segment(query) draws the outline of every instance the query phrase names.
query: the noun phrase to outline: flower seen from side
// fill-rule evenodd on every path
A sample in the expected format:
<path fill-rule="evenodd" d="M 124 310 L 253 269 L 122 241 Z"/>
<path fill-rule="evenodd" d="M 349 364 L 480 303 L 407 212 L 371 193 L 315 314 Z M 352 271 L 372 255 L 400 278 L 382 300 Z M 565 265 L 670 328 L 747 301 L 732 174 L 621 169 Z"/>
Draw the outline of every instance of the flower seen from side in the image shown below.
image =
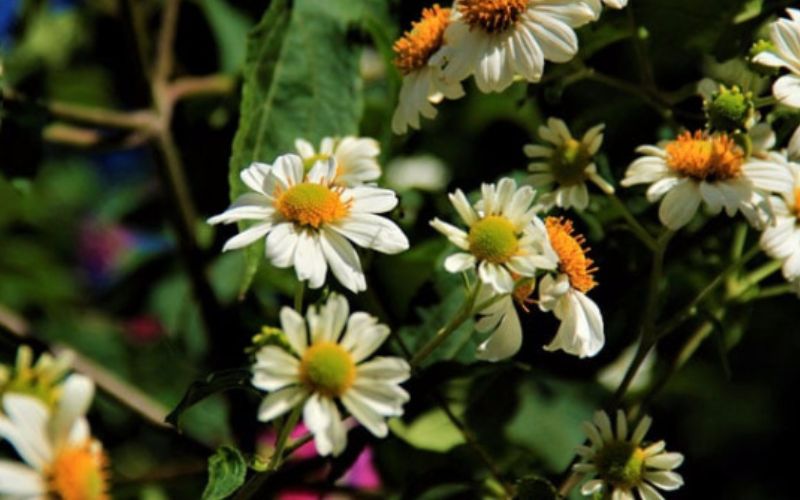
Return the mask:
<path fill-rule="evenodd" d="M 326 162 L 333 157 L 336 164 L 336 171 L 333 182 L 337 185 L 348 186 L 356 186 L 375 181 L 381 176 L 381 168 L 378 162 L 378 157 L 380 153 L 380 144 L 372 138 L 347 136 L 341 138 L 323 137 L 318 152 L 312 144 L 304 139 L 296 139 L 295 148 L 303 161 L 304 169 L 307 173 L 318 162 Z"/>
<path fill-rule="evenodd" d="M 542 194 L 538 201 L 545 206 L 555 205 L 564 208 L 573 207 L 581 211 L 588 206 L 589 198 L 586 182 L 591 181 L 604 192 L 609 194 L 614 192 L 614 187 L 599 175 L 593 157 L 598 152 L 603 140 L 603 124 L 596 125 L 587 131 L 580 140 L 574 139 L 564 121 L 556 118 L 549 118 L 547 124 L 539 127 L 539 137 L 549 145 L 528 144 L 524 148 L 524 153 L 535 161 L 529 165 L 529 170 L 532 174 L 528 181 Z"/>
<path fill-rule="evenodd" d="M 377 356 L 369 359 L 391 333 L 386 325 L 378 324 L 377 319 L 363 312 L 349 313 L 349 306 L 344 296 L 333 293 L 322 307 L 311 306 L 308 310 L 305 318 L 291 308 L 285 307 L 280 312 L 281 326 L 292 352 L 275 345 L 268 345 L 257 351 L 252 380 L 254 386 L 269 393 L 260 406 L 258 417 L 260 421 L 270 421 L 302 404 L 303 422 L 314 436 L 317 452 L 321 455 L 339 455 L 345 448 L 347 430 L 337 405 L 339 401 L 349 413 L 375 436 L 385 437 L 389 431 L 384 418 L 403 414 L 402 405 L 409 400 L 408 393 L 398 385 L 410 377 L 410 366 L 402 358 Z"/>
<path fill-rule="evenodd" d="M 450 23 L 451 9 L 434 4 L 432 7 L 423 9 L 421 20 L 412 23 L 412 29 L 406 32 L 392 45 L 395 55 L 394 64 L 403 77 L 398 103 L 392 119 L 392 129 L 397 134 L 405 134 L 409 127 L 416 129 L 420 127 L 420 115 L 429 119 L 434 119 L 438 112 L 434 106 L 446 98 L 457 99 L 465 95 L 460 82 L 448 82 L 443 77 L 440 66 L 431 62 L 434 55 L 442 48 L 445 30 Z"/>
<path fill-rule="evenodd" d="M 630 423 L 622 410 L 616 412 L 616 428 L 612 423 L 608 414 L 598 410 L 591 421 L 584 422 L 583 427 L 590 441 L 589 446 L 578 446 L 577 453 L 582 457 L 582 461 L 574 466 L 574 471 L 595 477 L 581 486 L 581 493 L 588 496 L 600 494 L 616 500 L 635 500 L 635 491 L 642 500 L 659 500 L 664 499 L 658 490 L 671 491 L 680 488 L 683 484 L 683 478 L 673 470 L 682 464 L 684 457 L 679 453 L 665 451 L 665 441 L 650 443 L 642 442 L 653 421 L 646 416 L 629 432 Z"/>
<path fill-rule="evenodd" d="M 773 94 L 778 101 L 788 106 L 800 108 L 800 10 L 791 8 L 786 10 L 790 18 L 781 18 L 770 25 L 771 50 L 760 51 L 753 59 L 753 63 L 775 68 L 788 68 L 789 73 L 778 78 L 772 86 Z"/>
<path fill-rule="evenodd" d="M 782 271 L 785 278 L 790 281 L 800 279 L 800 164 L 790 160 L 783 155 L 785 169 L 790 172 L 793 181 L 786 190 L 770 197 L 768 203 L 771 208 L 771 216 L 763 224 L 764 228 L 760 240 L 760 245 L 767 255 L 782 262 Z M 800 127 L 789 145 L 788 154 L 790 158 L 800 159 Z"/>
<path fill-rule="evenodd" d="M 34 352 L 28 345 L 21 345 L 17 351 L 15 366 L 8 367 L 0 364 L 0 398 L 3 394 L 10 393 L 23 394 L 37 398 L 47 406 L 53 408 L 61 395 L 63 382 L 72 362 L 72 354 L 66 353 L 54 357 L 47 353 L 41 354 L 34 364 Z"/>
<path fill-rule="evenodd" d="M 515 285 L 515 275 L 521 278 L 534 277 L 538 269 L 555 269 L 555 255 L 548 245 L 541 229 L 543 224 L 536 215 L 532 205 L 535 194 L 530 186 L 517 187 L 516 182 L 509 178 L 502 178 L 498 184 L 483 184 L 481 189 L 482 199 L 473 206 L 460 189 L 449 195 L 451 201 L 463 222 L 469 227 L 466 231 L 437 218 L 431 220 L 431 225 L 445 236 L 462 251 L 448 257 L 444 265 L 448 272 L 459 273 L 476 267 L 480 281 L 498 293 L 512 293 Z"/>
<path fill-rule="evenodd" d="M 289 154 L 279 157 L 271 167 L 257 162 L 241 172 L 241 179 L 251 192 L 241 195 L 225 212 L 209 219 L 210 224 L 228 224 L 241 221 L 255 221 L 253 225 L 228 240 L 224 246 L 223 251 L 241 248 L 266 238 L 266 256 L 273 265 L 280 268 L 294 267 L 299 280 L 308 281 L 310 288 L 319 288 L 324 284 L 328 268 L 343 286 L 356 293 L 366 289 L 366 282 L 358 254 L 352 244 L 387 254 L 396 254 L 410 247 L 407 238 L 395 223 L 377 214 L 390 211 L 398 204 L 394 191 L 371 186 L 344 187 L 336 183 L 336 163 L 334 159 L 317 162 L 306 175 L 301 157 Z"/>
<path fill-rule="evenodd" d="M 792 182 L 789 173 L 772 158 L 747 157 L 744 150 L 729 136 L 723 133 L 711 134 L 698 131 L 693 134 L 688 131 L 662 146 L 642 145 L 636 150 L 643 155 L 630 165 L 621 184 L 626 187 L 638 184 L 648 184 L 647 197 L 650 202 L 661 200 L 659 215 L 662 224 L 673 230 L 681 228 L 691 220 L 703 201 L 711 214 L 718 214 L 724 209 L 729 217 L 740 211 L 746 214 L 754 211 L 754 198 L 765 193 L 782 191 Z"/>

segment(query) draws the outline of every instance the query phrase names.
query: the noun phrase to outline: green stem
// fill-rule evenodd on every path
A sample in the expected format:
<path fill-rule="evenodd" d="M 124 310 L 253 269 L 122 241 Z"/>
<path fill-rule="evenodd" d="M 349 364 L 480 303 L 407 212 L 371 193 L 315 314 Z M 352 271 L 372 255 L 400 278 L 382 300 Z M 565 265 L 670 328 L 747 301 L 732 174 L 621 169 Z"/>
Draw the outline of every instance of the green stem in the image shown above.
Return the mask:
<path fill-rule="evenodd" d="M 295 289 L 294 304 L 294 308 L 298 313 L 302 314 L 303 303 L 305 286 L 305 281 L 298 281 Z"/>
<path fill-rule="evenodd" d="M 776 260 L 772 260 L 760 266 L 743 277 L 741 281 L 745 287 L 750 287 L 760 282 L 782 268 L 782 262 Z"/>
<path fill-rule="evenodd" d="M 290 413 L 281 426 L 277 437 L 275 449 L 271 457 L 266 470 L 269 471 L 276 471 L 280 466 L 284 457 L 284 452 L 290 432 L 296 427 L 302 412 L 303 405 L 297 405 Z"/>
<path fill-rule="evenodd" d="M 424 360 L 438 347 L 459 327 L 468 319 L 472 316 L 476 299 L 482 283 L 478 279 L 467 297 L 459 313 L 455 316 L 443 327 L 437 331 L 436 335 L 415 354 L 410 361 L 412 369 L 419 367 Z"/>
<path fill-rule="evenodd" d="M 778 103 L 777 99 L 773 96 L 763 97 L 754 99 L 753 102 L 755 108 L 760 108 L 775 105 Z"/>
<path fill-rule="evenodd" d="M 787 294 L 794 294 L 796 293 L 795 289 L 792 284 L 786 283 L 787 284 L 776 285 L 768 287 L 763 288 L 756 296 L 751 298 L 750 300 L 757 300 L 769 298 Z"/>
<path fill-rule="evenodd" d="M 619 211 L 628 224 L 632 232 L 638 238 L 652 251 L 656 251 L 657 247 L 657 242 L 652 236 L 638 221 L 621 199 L 615 193 L 606 194 L 612 203 Z"/>

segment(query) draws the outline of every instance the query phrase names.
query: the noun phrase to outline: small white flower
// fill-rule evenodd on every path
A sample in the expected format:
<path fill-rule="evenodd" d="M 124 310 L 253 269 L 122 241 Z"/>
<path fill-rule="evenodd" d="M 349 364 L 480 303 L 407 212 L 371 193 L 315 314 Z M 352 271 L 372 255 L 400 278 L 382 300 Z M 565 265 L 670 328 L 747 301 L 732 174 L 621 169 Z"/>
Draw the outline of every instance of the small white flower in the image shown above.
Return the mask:
<path fill-rule="evenodd" d="M 686 132 L 663 147 L 648 145 L 639 147 L 637 151 L 644 155 L 630 165 L 621 184 L 626 187 L 638 184 L 651 184 L 647 192 L 649 202 L 655 202 L 663 197 L 659 210 L 659 218 L 666 227 L 676 230 L 689 223 L 703 201 L 712 214 L 718 214 L 724 209 L 729 216 L 735 215 L 737 211 L 754 212 L 754 195 L 781 191 L 792 182 L 788 172 L 771 158 L 745 157 L 744 151 L 726 134 L 709 135 L 699 131 L 694 134 Z"/>
<path fill-rule="evenodd" d="M 786 160 L 785 166 L 791 173 L 794 181 L 790 188 L 777 196 L 772 196 L 768 199 L 772 214 L 771 219 L 765 222 L 760 242 L 761 247 L 770 257 L 780 260 L 783 264 L 782 269 L 784 277 L 790 281 L 800 278 L 800 164 Z"/>
<path fill-rule="evenodd" d="M 458 99 L 465 94 L 460 82 L 448 82 L 443 77 L 440 63 L 432 63 L 433 57 L 443 45 L 443 35 L 450 21 L 451 9 L 434 4 L 432 7 L 423 9 L 422 16 L 419 21 L 412 23 L 412 28 L 396 41 L 393 47 L 395 54 L 394 63 L 403 76 L 398 104 L 392 119 L 392 129 L 397 134 L 405 134 L 409 126 L 416 129 L 420 127 L 419 115 L 432 120 L 438 114 L 434 105 L 442 101 L 445 97 L 449 99 Z"/>
<path fill-rule="evenodd" d="M 332 158 L 325 162 L 317 162 L 306 175 L 302 159 L 296 155 L 291 154 L 278 157 L 273 166 L 255 163 L 241 172 L 241 179 L 252 192 L 241 195 L 225 212 L 207 220 L 212 224 L 227 224 L 247 220 L 258 222 L 227 241 L 222 251 L 241 248 L 266 237 L 266 257 L 278 268 L 294 267 L 299 281 L 309 281 L 310 288 L 319 288 L 324 284 L 328 266 L 342 285 L 352 291 L 358 292 L 366 289 L 366 282 L 358 254 L 352 244 L 389 254 L 400 253 L 410 247 L 407 238 L 395 223 L 376 214 L 391 211 L 397 205 L 397 197 L 393 191 L 370 186 L 343 187 L 336 184 L 336 161 Z"/>
<path fill-rule="evenodd" d="M 580 141 L 574 139 L 564 121 L 556 118 L 549 118 L 547 124 L 539 127 L 539 137 L 553 146 L 531 145 L 524 146 L 524 152 L 529 158 L 540 159 L 529 165 L 529 171 L 533 172 L 528 181 L 540 192 L 544 192 L 538 202 L 547 207 L 554 205 L 565 208 L 574 207 L 579 210 L 585 209 L 589 201 L 588 191 L 586 181 L 591 181 L 606 193 L 614 193 L 614 188 L 598 174 L 593 158 L 602 145 L 604 124 L 595 125 L 585 133 Z"/>
<path fill-rule="evenodd" d="M 94 384 L 88 378 L 78 375 L 72 375 L 63 382 L 61 395 L 54 411 L 39 399 L 31 396 L 10 392 L 3 395 L 0 419 L 0 436 L 11 444 L 25 463 L 0 459 L 0 495 L 4 498 L 36 499 L 53 498 L 98 500 L 109 499 L 107 461 L 100 442 L 91 436 L 89 426 L 84 416 L 91 403 L 94 392 Z"/>
<path fill-rule="evenodd" d="M 456 0 L 453 5 L 453 17 L 445 32 L 445 47 L 435 55 L 435 61 L 446 63 L 443 70 L 447 81 L 460 81 L 473 74 L 479 89 L 483 92 L 500 92 L 507 88 L 517 75 L 530 82 L 541 80 L 546 60 L 561 63 L 571 60 L 578 51 L 578 39 L 573 29 L 596 19 L 601 9 L 599 0 L 549 0 L 545 2 L 537 0 Z"/>
<path fill-rule="evenodd" d="M 410 377 L 410 367 L 406 361 L 397 357 L 376 357 L 366 361 L 383 343 L 390 334 L 390 329 L 365 312 L 349 313 L 348 303 L 343 296 L 332 293 L 327 302 L 319 308 L 313 306 L 308 309 L 305 319 L 291 308 L 285 307 L 280 312 L 281 326 L 293 353 L 273 345 L 261 348 L 256 355 L 252 382 L 255 387 L 269 392 L 260 406 L 258 417 L 260 421 L 269 421 L 291 410 L 299 405 L 303 405 L 303 422 L 313 434 L 319 455 L 340 454 L 346 446 L 346 429 L 336 403 L 340 401 L 350 414 L 377 437 L 385 437 L 387 433 L 386 417 L 402 415 L 402 405 L 409 400 L 409 394 L 398 385 Z"/>
<path fill-rule="evenodd" d="M 304 139 L 296 139 L 295 148 L 303 160 L 305 170 L 309 171 L 318 161 L 326 162 L 331 158 L 335 159 L 336 165 L 336 173 L 334 179 L 334 184 L 352 187 L 375 181 L 381 176 L 381 169 L 377 160 L 380 153 L 380 146 L 376 140 L 369 138 L 347 136 L 339 139 L 328 137 L 323 138 L 318 152 L 314 149 L 313 145 Z"/>
<path fill-rule="evenodd" d="M 394 158 L 387 166 L 385 179 L 386 185 L 398 191 L 413 189 L 434 192 L 440 191 L 446 186 L 450 176 L 449 171 L 441 159 L 431 155 L 418 156 Z"/>
<path fill-rule="evenodd" d="M 596 355 L 604 345 L 604 327 L 602 315 L 598 306 L 585 294 L 597 285 L 592 275 L 596 270 L 591 259 L 586 256 L 587 250 L 583 248 L 584 238 L 580 235 L 573 235 L 573 226 L 570 220 L 562 218 L 548 217 L 545 222 L 549 242 L 558 257 L 558 273 L 555 277 L 549 273 L 539 281 L 539 306 L 542 311 L 552 311 L 561 322 L 555 338 L 544 348 L 549 351 L 563 350 L 567 353 L 583 358 Z"/>
<path fill-rule="evenodd" d="M 468 232 L 435 218 L 430 224 L 463 251 L 449 256 L 445 262 L 445 269 L 452 273 L 460 273 L 477 266 L 479 279 L 499 293 L 511 293 L 514 288 L 515 277 L 534 277 L 537 269 L 553 269 L 555 265 L 555 255 L 547 244 L 542 232 L 534 230 L 537 226 L 541 229 L 543 225 L 531 207 L 535 193 L 531 187 L 525 186 L 518 189 L 515 181 L 509 178 L 502 178 L 498 184 L 482 184 L 482 199 L 473 207 L 460 189 L 448 196 L 459 215 L 468 227 Z"/>
<path fill-rule="evenodd" d="M 583 459 L 582 463 L 576 464 L 573 470 L 596 477 L 582 485 L 581 494 L 588 496 L 602 493 L 615 500 L 635 500 L 634 490 L 642 500 L 663 500 L 663 496 L 656 489 L 671 491 L 680 488 L 684 483 L 681 475 L 673 471 L 682 464 L 684 457 L 679 453 L 665 451 L 665 441 L 660 441 L 650 444 L 643 443 L 643 439 L 653 421 L 645 415 L 629 436 L 629 423 L 624 413 L 618 409 L 616 416 L 616 430 L 613 426 L 608 414 L 597 410 L 591 422 L 584 422 L 583 427 L 590 441 L 590 445 L 578 447 L 577 452 Z"/>
<path fill-rule="evenodd" d="M 788 106 L 800 108 L 800 10 L 791 8 L 786 10 L 790 18 L 782 18 L 770 24 L 770 37 L 775 49 L 774 51 L 764 51 L 755 56 L 752 60 L 756 63 L 771 67 L 783 67 L 789 70 L 790 74 L 785 75 L 777 79 L 773 86 L 773 93 L 776 99 Z"/>

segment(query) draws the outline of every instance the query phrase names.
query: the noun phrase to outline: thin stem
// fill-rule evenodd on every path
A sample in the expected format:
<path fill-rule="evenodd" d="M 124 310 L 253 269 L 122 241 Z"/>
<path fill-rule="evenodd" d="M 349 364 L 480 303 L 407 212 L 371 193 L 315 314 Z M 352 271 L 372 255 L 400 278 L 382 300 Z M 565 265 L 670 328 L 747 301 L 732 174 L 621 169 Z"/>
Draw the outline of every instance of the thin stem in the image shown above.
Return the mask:
<path fill-rule="evenodd" d="M 305 285 L 305 281 L 298 281 L 295 289 L 294 304 L 294 308 L 298 313 L 302 314 L 303 304 Z"/>
<path fill-rule="evenodd" d="M 625 203 L 614 193 L 606 193 L 612 203 L 619 211 L 628 224 L 634 235 L 652 251 L 656 251 L 657 247 L 657 242 L 649 232 L 640 224 L 636 218 L 630 211 Z"/>
<path fill-rule="evenodd" d="M 650 58 L 648 57 L 646 48 L 639 34 L 639 29 L 633 11 L 633 6 L 626 9 L 627 19 L 633 42 L 634 48 L 641 77 L 642 83 L 645 87 L 652 89 L 656 88 L 652 66 L 650 64 Z"/>
<path fill-rule="evenodd" d="M 741 280 L 741 283 L 747 288 L 759 283 L 766 278 L 772 275 L 782 268 L 782 262 L 777 260 L 771 260 L 745 275 Z"/>
<path fill-rule="evenodd" d="M 436 335 L 415 354 L 410 361 L 411 368 L 416 368 L 438 347 L 459 327 L 472 315 L 476 298 L 482 283 L 478 279 L 466 299 L 459 313 L 455 316 L 443 327 L 437 331 Z"/>
<path fill-rule="evenodd" d="M 274 471 L 279 468 L 284 458 L 284 452 L 288 438 L 292 430 L 296 427 L 303 409 L 303 405 L 297 405 L 290 413 L 288 417 L 284 421 L 279 431 L 274 452 L 273 453 L 267 466 L 267 471 Z"/>
<path fill-rule="evenodd" d="M 778 100 L 773 96 L 767 96 L 765 97 L 757 98 L 753 100 L 753 105 L 754 103 L 755 108 L 759 108 L 766 107 L 778 104 Z"/>
<path fill-rule="evenodd" d="M 779 285 L 775 285 L 768 287 L 763 288 L 758 294 L 750 299 L 748 300 L 759 300 L 789 294 L 797 294 L 795 287 L 789 283 Z"/>

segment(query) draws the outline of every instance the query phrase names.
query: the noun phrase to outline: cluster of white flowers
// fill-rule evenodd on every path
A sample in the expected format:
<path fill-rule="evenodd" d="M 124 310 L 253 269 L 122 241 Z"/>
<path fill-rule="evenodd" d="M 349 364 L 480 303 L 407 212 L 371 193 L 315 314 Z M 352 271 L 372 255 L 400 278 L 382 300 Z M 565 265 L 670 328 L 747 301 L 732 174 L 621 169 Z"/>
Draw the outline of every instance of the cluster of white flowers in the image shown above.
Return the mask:
<path fill-rule="evenodd" d="M 546 61 L 561 63 L 571 60 L 578 51 L 578 38 L 574 29 L 598 19 L 603 7 L 600 0 L 549 0 L 545 2 L 534 0 L 455 0 L 450 8 L 443 8 L 438 5 L 423 10 L 422 16 L 394 45 L 395 65 L 404 77 L 392 125 L 394 132 L 402 135 L 410 127 L 419 129 L 419 114 L 429 119 L 436 116 L 435 105 L 445 98 L 456 99 L 464 95 L 462 81 L 472 76 L 481 92 L 501 92 L 510 86 L 516 78 L 535 83 L 542 78 Z M 618 9 L 627 5 L 627 0 L 603 0 L 607 6 Z"/>

